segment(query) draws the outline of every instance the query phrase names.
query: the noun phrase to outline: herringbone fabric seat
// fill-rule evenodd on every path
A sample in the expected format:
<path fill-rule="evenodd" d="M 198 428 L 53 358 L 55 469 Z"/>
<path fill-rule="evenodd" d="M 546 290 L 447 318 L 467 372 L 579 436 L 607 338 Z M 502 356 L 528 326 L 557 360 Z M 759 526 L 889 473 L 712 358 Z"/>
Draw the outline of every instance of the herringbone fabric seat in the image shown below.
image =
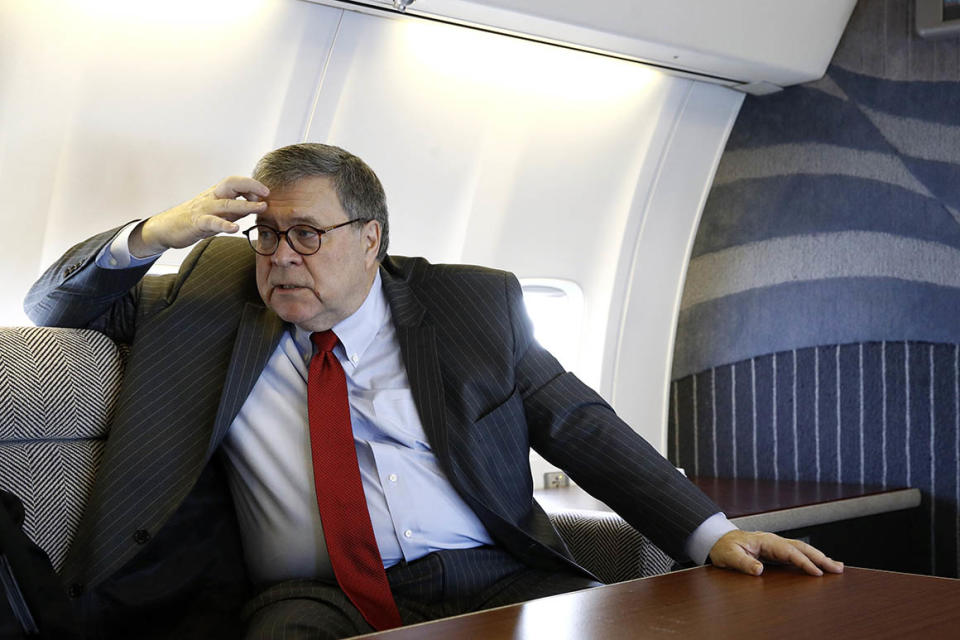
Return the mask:
<path fill-rule="evenodd" d="M 48 554 L 55 569 L 59 571 L 81 517 L 102 453 L 123 371 L 123 353 L 109 338 L 95 331 L 30 327 L 0 328 L 0 487 L 19 497 L 25 508 L 24 530 L 30 538 Z"/>
<path fill-rule="evenodd" d="M 552 522 L 557 527 L 575 560 L 607 584 L 670 572 L 675 561 L 642 534 L 628 524 L 619 516 L 612 512 L 584 511 L 568 511 L 549 514 Z"/>

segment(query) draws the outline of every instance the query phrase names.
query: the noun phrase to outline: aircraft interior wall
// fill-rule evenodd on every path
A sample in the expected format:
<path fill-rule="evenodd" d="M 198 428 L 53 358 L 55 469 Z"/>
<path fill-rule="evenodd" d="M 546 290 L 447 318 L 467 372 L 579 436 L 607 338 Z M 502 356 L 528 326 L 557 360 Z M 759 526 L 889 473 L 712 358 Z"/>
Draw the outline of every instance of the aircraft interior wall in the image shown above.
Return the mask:
<path fill-rule="evenodd" d="M 701 475 L 920 488 L 923 493 L 919 540 L 909 546 L 918 570 L 955 578 L 960 571 L 960 290 L 960 37 L 926 40 L 916 37 L 913 0 L 872 0 L 858 4 L 824 78 L 768 96 L 746 98 L 731 134 L 701 218 L 679 314 L 672 386 L 670 456 L 674 462 Z"/>
<path fill-rule="evenodd" d="M 166 209 L 230 174 L 248 175 L 258 157 L 271 148 L 300 141 L 321 141 L 343 146 L 364 158 L 384 181 L 391 213 L 391 254 L 424 256 L 435 262 L 465 262 L 512 270 L 522 279 L 553 278 L 575 283 L 583 293 L 584 308 L 570 368 L 609 399 L 627 421 L 663 451 L 672 339 L 687 258 L 706 191 L 743 96 L 732 90 L 676 77 L 634 63 L 458 27 L 399 17 L 370 16 L 298 0 L 268 1 L 129 3 L 114 0 L 78 1 L 26 0 L 3 3 L 0 12 L 6 35 L 0 46 L 2 99 L 0 182 L 6 201 L 2 214 L 8 240 L 0 289 L 2 324 L 26 324 L 20 301 L 36 276 L 70 245 L 94 233 Z M 157 268 L 173 270 L 186 253 L 165 253 Z M 550 466 L 534 458 L 534 478 Z"/>

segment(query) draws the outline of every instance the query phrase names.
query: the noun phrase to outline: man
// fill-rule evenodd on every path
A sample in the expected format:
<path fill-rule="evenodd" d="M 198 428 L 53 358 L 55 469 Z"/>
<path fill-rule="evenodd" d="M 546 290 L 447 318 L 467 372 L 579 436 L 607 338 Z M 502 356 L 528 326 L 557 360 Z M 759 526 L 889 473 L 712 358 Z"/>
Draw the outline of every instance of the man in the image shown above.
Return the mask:
<path fill-rule="evenodd" d="M 96 328 L 131 346 L 130 360 L 103 462 L 63 574 L 89 628 L 106 635 L 141 634 L 148 618 L 167 635 L 214 634 L 231 616 L 245 585 L 236 568 L 244 564 L 259 594 L 243 608 L 247 637 L 340 637 L 597 585 L 591 576 L 575 564 L 541 508 L 533 501 L 528 456 L 531 445 L 671 554 L 759 575 L 761 558 L 792 563 L 815 575 L 843 567 L 802 542 L 736 530 L 710 501 L 616 416 L 603 400 L 563 368 L 533 340 L 516 278 L 503 272 L 387 256 L 388 222 L 384 192 L 373 171 L 358 158 L 336 147 L 303 143 L 273 151 L 259 161 L 252 178 L 231 177 L 177 207 L 78 244 L 43 276 L 27 297 L 26 310 L 38 324 Z M 200 242 L 175 276 L 142 278 L 153 258 L 166 249 Z M 247 240 L 211 236 L 239 231 L 238 219 L 257 216 Z M 223 492 L 222 461 L 237 520 Z M 238 529 L 246 563 L 236 558 Z"/>

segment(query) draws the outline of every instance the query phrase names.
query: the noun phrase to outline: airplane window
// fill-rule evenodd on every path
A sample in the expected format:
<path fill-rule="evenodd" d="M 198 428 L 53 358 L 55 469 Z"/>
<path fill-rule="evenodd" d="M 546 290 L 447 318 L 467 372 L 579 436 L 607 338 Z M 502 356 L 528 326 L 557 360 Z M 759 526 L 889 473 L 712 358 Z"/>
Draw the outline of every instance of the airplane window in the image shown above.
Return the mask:
<path fill-rule="evenodd" d="M 559 279 L 531 278 L 521 278 L 521 284 L 526 308 L 534 327 L 535 337 L 540 344 L 554 355 L 567 370 L 576 372 L 578 364 L 583 312 L 583 294 L 581 289 L 575 282 Z"/>

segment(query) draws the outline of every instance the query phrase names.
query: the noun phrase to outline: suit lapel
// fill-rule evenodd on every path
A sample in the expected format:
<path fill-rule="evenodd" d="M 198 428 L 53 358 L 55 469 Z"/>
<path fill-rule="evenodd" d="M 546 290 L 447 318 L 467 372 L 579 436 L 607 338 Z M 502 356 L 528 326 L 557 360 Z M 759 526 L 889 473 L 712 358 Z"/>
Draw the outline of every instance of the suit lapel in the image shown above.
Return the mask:
<path fill-rule="evenodd" d="M 223 439 L 270 357 L 275 350 L 286 325 L 275 313 L 261 304 L 247 303 L 243 311 L 233 348 L 223 390 L 205 460 L 209 460 Z"/>
<path fill-rule="evenodd" d="M 438 458 L 445 467 L 449 468 L 450 455 L 445 417 L 445 403 L 443 385 L 439 362 L 435 328 L 425 320 L 425 309 L 417 298 L 408 281 L 393 274 L 392 269 L 381 267 L 381 275 L 385 294 L 389 302 L 403 361 L 405 365 L 413 399 L 426 435 Z"/>
<path fill-rule="evenodd" d="M 450 444 L 450 429 L 457 427 L 449 422 L 439 355 L 437 328 L 417 296 L 427 275 L 420 268 L 420 264 L 388 258 L 381 270 L 384 288 L 391 310 L 413 398 L 425 433 L 433 451 L 447 478 L 465 501 L 478 513 L 485 524 L 502 519 L 472 487 L 477 481 L 468 464 L 464 464 L 465 455 Z"/>
<path fill-rule="evenodd" d="M 439 460 L 449 460 L 448 436 L 444 415 L 445 400 L 437 353 L 436 337 L 434 327 L 397 327 L 398 338 L 411 387 L 411 392 L 426 435 Z"/>
<path fill-rule="evenodd" d="M 451 423 L 447 409 L 438 346 L 437 328 L 415 293 L 423 290 L 422 282 L 427 276 L 421 271 L 417 272 L 420 265 L 389 258 L 381 269 L 385 293 L 389 302 L 414 401 L 426 435 L 436 457 L 451 484 L 493 535 L 520 553 L 529 554 L 533 537 L 508 518 L 479 491 L 474 488 L 482 481 L 472 472 L 470 452 L 459 450 L 449 439 L 451 429 L 470 427 Z"/>

